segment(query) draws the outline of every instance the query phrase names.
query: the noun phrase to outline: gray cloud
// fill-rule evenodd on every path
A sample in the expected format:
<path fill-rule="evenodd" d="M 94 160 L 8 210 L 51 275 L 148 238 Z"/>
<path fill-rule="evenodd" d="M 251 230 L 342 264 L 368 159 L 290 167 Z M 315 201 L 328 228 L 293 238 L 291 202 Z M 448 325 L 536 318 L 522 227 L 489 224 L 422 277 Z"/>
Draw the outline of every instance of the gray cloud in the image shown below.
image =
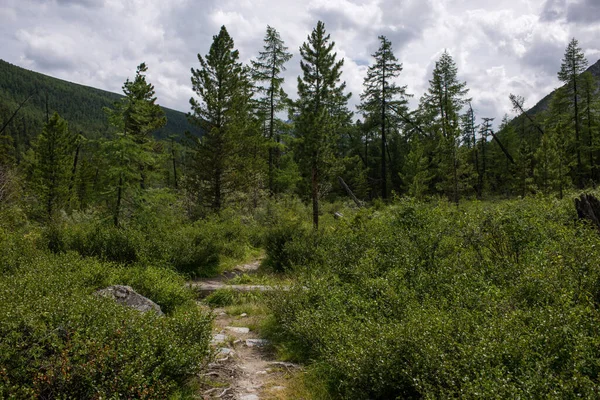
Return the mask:
<path fill-rule="evenodd" d="M 395 53 L 404 68 L 398 83 L 408 85 L 408 91 L 414 94 L 413 107 L 427 88 L 434 62 L 446 48 L 457 61 L 460 79 L 467 81 L 474 107 L 499 120 L 511 108 L 506 96 L 512 91 L 526 97 L 531 105 L 558 84 L 556 73 L 565 48 L 571 37 L 577 37 L 587 54 L 600 57 L 600 24 L 593 18 L 599 14 L 597 0 L 309 0 L 301 2 L 281 0 L 276 3 L 258 0 L 50 0 L 0 0 L 0 39 L 1 57 L 14 64 L 75 82 L 119 92 L 125 79 L 134 75 L 136 65 L 145 60 L 149 67 L 149 79 L 155 85 L 159 102 L 165 106 L 187 111 L 191 92 L 190 67 L 198 67 L 197 54 L 205 55 L 221 25 L 226 25 L 244 62 L 249 62 L 260 51 L 267 23 L 278 29 L 294 57 L 287 66 L 285 89 L 292 97 L 296 96 L 296 77 L 300 74 L 298 49 L 319 19 L 324 21 L 340 57 L 345 58 L 342 78 L 353 93 L 351 107 L 358 102 L 366 70 L 378 45 L 377 36 L 384 35 L 392 42 Z"/>
<path fill-rule="evenodd" d="M 34 0 L 35 3 L 43 4 L 47 6 L 52 6 L 56 4 L 63 6 L 78 6 L 88 8 L 98 8 L 104 5 L 105 0 Z"/>
<path fill-rule="evenodd" d="M 560 66 L 561 58 L 564 52 L 565 45 L 553 42 L 536 42 L 529 47 L 522 58 L 524 64 L 534 70 L 549 75 L 556 74 Z"/>
<path fill-rule="evenodd" d="M 545 21 L 546 22 L 551 21 L 555 21 L 563 18 L 566 16 L 567 0 L 546 0 L 541 13 L 540 16 L 541 21 Z"/>
<path fill-rule="evenodd" d="M 567 13 L 567 20 L 571 22 L 587 24 L 597 24 L 600 19 L 600 1 L 596 0 L 581 0 L 576 2 L 569 5 Z"/>

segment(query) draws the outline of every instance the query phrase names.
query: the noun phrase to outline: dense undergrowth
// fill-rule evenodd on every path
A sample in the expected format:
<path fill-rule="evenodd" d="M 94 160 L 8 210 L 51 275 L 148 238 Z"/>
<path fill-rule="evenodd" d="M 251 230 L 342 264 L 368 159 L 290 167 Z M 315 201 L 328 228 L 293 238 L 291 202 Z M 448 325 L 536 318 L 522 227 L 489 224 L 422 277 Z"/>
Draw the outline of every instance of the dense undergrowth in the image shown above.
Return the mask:
<path fill-rule="evenodd" d="M 264 329 L 285 357 L 307 363 L 314 397 L 344 399 L 598 397 L 600 366 L 600 271 L 598 267 L 600 238 L 595 230 L 578 220 L 571 199 L 531 198 L 506 201 L 466 202 L 457 207 L 444 201 L 419 202 L 398 198 L 388 206 L 378 203 L 368 209 L 354 210 L 337 203 L 324 205 L 321 230 L 313 232 L 307 207 L 293 197 L 269 202 L 251 212 L 225 210 L 219 215 L 191 222 L 174 197 L 156 197 L 118 229 L 94 212 L 65 214 L 49 224 L 37 224 L 16 206 L 0 212 L 0 398 L 183 398 L 187 381 L 207 363 L 211 318 L 197 309 L 191 291 L 184 287 L 185 279 L 213 275 L 266 249 L 263 269 L 285 275 L 239 276 L 235 283 L 292 284 L 291 291 L 240 295 L 226 291 L 216 292 L 208 302 L 220 306 L 264 308 L 265 300 L 273 317 Z M 96 290 L 112 284 L 126 284 L 159 304 L 167 316 L 139 313 L 93 295 Z M 341 211 L 344 217 L 334 220 L 333 211 Z"/>
<path fill-rule="evenodd" d="M 191 277 L 211 275 L 252 255 L 262 236 L 253 219 L 243 217 L 238 212 L 224 212 L 219 216 L 196 221 L 188 220 L 174 199 L 157 197 L 142 210 L 128 219 L 125 226 L 116 229 L 103 215 L 92 212 L 58 216 L 50 223 L 33 221 L 16 203 L 0 210 L 0 398 L 91 398 L 188 398 L 190 394 L 188 382 L 202 370 L 208 361 L 212 317 L 197 307 L 192 290 L 185 287 L 185 280 Z M 95 296 L 94 291 L 115 284 L 127 285 L 157 303 L 165 313 L 163 317 L 150 313 L 141 313 L 118 304 L 112 300 Z"/>
<path fill-rule="evenodd" d="M 400 199 L 387 208 L 363 210 L 329 225 L 315 237 L 308 230 L 296 229 L 293 221 L 283 224 L 267 235 L 267 262 L 276 268 L 294 270 L 299 279 L 292 290 L 272 297 L 269 304 L 274 313 L 271 334 L 285 355 L 312 364 L 312 373 L 327 382 L 331 393 L 338 398 L 353 399 L 459 398 L 597 398 L 600 379 L 600 271 L 599 266 L 600 238 L 595 230 L 577 220 L 572 199 L 529 198 L 522 200 L 464 203 L 459 208 L 443 201 L 429 204 Z"/>

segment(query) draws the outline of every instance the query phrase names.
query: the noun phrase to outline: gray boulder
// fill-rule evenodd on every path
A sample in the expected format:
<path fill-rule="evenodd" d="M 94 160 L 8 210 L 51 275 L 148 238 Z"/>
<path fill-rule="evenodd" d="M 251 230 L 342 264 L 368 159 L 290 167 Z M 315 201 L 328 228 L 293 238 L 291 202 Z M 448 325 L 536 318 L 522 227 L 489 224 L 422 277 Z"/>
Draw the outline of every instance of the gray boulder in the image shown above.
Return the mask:
<path fill-rule="evenodd" d="M 164 315 L 159 305 L 158 305 L 151 300 L 135 292 L 130 286 L 118 285 L 113 285 L 95 292 L 95 295 L 114 299 L 118 303 L 135 309 L 141 312 L 154 311 L 160 316 Z"/>

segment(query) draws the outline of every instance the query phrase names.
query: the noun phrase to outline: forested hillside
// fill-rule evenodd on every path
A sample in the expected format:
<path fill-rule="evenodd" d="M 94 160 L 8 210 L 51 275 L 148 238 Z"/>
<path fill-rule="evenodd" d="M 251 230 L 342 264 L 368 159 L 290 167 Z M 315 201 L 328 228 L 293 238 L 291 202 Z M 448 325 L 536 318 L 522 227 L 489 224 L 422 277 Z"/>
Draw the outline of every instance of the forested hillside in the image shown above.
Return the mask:
<path fill-rule="evenodd" d="M 103 111 L 104 107 L 112 107 L 113 103 L 121 99 L 121 95 L 65 81 L 21 68 L 0 60 L 0 121 L 4 124 L 24 101 L 23 107 L 6 129 L 4 133 L 12 136 L 17 147 L 22 150 L 26 149 L 30 142 L 38 134 L 46 120 L 46 115 L 56 112 L 69 121 L 71 130 L 82 133 L 85 137 L 94 138 L 105 136 L 109 133 L 111 128 Z M 201 135 L 201 130 L 188 122 L 185 113 L 169 109 L 163 107 L 167 120 L 167 124 L 153 133 L 156 138 L 165 138 L 172 134 L 181 138 L 187 130 L 195 135 Z"/>

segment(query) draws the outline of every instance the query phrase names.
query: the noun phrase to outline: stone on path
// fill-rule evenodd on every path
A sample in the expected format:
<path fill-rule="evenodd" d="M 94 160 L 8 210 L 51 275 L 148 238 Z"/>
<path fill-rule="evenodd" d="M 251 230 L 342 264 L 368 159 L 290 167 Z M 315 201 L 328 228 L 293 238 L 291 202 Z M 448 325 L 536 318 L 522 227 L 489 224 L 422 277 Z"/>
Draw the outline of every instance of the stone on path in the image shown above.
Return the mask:
<path fill-rule="evenodd" d="M 259 397 L 257 395 L 253 394 L 249 394 L 245 395 L 242 395 L 240 398 L 240 400 L 259 400 Z"/>
<path fill-rule="evenodd" d="M 224 328 L 232 332 L 245 334 L 249 333 L 250 329 L 246 327 L 237 327 L 227 326 Z"/>
<path fill-rule="evenodd" d="M 218 353 L 220 354 L 227 355 L 231 355 L 235 354 L 234 350 L 231 349 L 226 347 L 222 347 L 218 349 Z"/>
<path fill-rule="evenodd" d="M 212 339 L 211 342 L 212 344 L 216 344 L 225 342 L 227 337 L 223 334 L 215 334 Z"/>
<path fill-rule="evenodd" d="M 270 343 L 268 340 L 264 339 L 247 339 L 245 342 L 247 347 L 261 347 L 269 345 Z"/>

